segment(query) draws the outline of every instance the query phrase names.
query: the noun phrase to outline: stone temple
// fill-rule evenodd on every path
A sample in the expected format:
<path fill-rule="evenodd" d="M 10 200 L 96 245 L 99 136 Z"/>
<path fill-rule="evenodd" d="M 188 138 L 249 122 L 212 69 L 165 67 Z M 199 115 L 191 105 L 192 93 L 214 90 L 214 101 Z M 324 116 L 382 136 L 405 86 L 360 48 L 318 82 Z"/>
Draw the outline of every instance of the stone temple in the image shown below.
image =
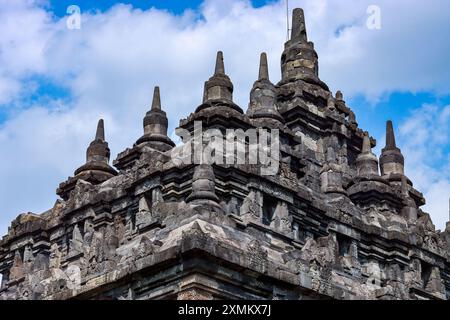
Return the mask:
<path fill-rule="evenodd" d="M 155 88 L 152 106 L 143 119 L 143 135 L 110 164 L 110 151 L 106 140 L 103 120 L 99 121 L 95 138 L 87 149 L 86 163 L 57 188 L 58 199 L 53 208 L 41 214 L 21 214 L 13 222 L 0 243 L 1 299 L 95 299 L 120 300 L 143 299 L 290 299 L 450 299 L 450 223 L 444 232 L 437 232 L 428 214 L 420 210 L 426 201 L 404 172 L 404 158 L 396 141 L 392 122 L 387 122 L 385 145 L 379 158 L 371 151 L 377 142 L 358 126 L 355 115 L 345 102 L 341 92 L 333 94 L 319 77 L 317 52 L 307 37 L 303 10 L 294 9 L 291 39 L 287 41 L 281 59 L 282 79 L 274 85 L 269 78 L 266 54 L 261 55 L 259 76 L 251 91 L 247 112 L 233 102 L 233 85 L 225 70 L 222 52 L 218 53 L 214 75 L 205 84 L 203 101 L 187 119 L 181 120 L 179 128 L 194 133 L 196 122 L 201 122 L 203 128 L 220 130 L 262 128 L 279 131 L 279 167 L 276 175 L 262 175 L 260 164 L 203 163 L 175 161 L 171 154 L 177 147 L 167 134 L 168 120 L 162 106 L 159 88 Z"/>

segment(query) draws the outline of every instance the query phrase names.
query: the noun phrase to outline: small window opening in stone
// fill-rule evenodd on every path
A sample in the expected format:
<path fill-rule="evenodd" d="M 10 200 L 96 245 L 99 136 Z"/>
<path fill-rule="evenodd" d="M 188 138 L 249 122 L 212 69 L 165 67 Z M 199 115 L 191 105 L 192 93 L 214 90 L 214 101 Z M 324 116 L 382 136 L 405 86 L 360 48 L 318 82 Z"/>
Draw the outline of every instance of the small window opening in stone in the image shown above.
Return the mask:
<path fill-rule="evenodd" d="M 350 251 L 351 242 L 351 238 L 348 237 L 340 234 L 337 234 L 337 241 L 338 245 L 339 253 L 340 256 L 345 257 L 349 255 Z"/>
<path fill-rule="evenodd" d="M 300 225 L 296 222 L 294 222 L 292 228 L 293 226 L 293 236 L 295 240 L 300 240 Z"/>
<path fill-rule="evenodd" d="M 268 196 L 264 196 L 263 203 L 263 214 L 262 223 L 269 226 L 271 223 L 273 219 L 278 202 L 275 198 Z"/>
<path fill-rule="evenodd" d="M 67 254 L 68 253 L 70 249 L 70 240 L 72 236 L 68 234 L 66 234 L 63 239 L 64 239 L 64 251 L 65 249 Z"/>
<path fill-rule="evenodd" d="M 421 262 L 421 275 L 423 287 L 424 288 L 426 287 L 429 281 L 432 271 L 432 266 L 429 264 L 422 261 Z"/>
<path fill-rule="evenodd" d="M 155 192 L 153 189 L 152 192 L 149 192 L 144 195 L 144 197 L 146 201 L 149 208 L 151 208 L 153 203 L 153 193 L 155 193 Z"/>
<path fill-rule="evenodd" d="M 146 193 L 140 198 L 138 206 L 138 211 L 141 212 L 146 212 L 151 210 L 152 206 L 152 194 L 150 193 Z"/>
<path fill-rule="evenodd" d="M 133 211 L 130 218 L 131 220 L 131 226 L 133 230 L 136 228 L 136 213 L 134 212 Z"/>
<path fill-rule="evenodd" d="M 8 282 L 10 278 L 10 270 L 6 270 L 5 273 L 2 274 L 2 277 L 1 282 L 2 288 L 5 287 Z"/>

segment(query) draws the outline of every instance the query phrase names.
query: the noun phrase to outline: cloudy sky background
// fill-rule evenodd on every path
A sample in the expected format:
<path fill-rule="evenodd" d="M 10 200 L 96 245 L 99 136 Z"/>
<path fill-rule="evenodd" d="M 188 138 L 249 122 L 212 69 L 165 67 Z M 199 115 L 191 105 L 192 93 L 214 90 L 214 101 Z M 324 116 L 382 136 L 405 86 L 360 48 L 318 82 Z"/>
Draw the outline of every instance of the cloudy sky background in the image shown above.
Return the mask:
<path fill-rule="evenodd" d="M 268 53 L 272 82 L 280 80 L 280 57 L 286 37 L 286 11 L 284 1 L 210 0 L 198 1 L 128 1 L 124 4 L 107 1 L 83 0 L 0 0 L 0 233 L 4 235 L 11 220 L 24 211 L 40 213 L 52 207 L 57 198 L 55 188 L 85 162 L 85 149 L 93 138 L 97 120 L 104 117 L 107 137 L 114 159 L 119 152 L 132 145 L 142 133 L 142 118 L 150 106 L 154 85 L 160 85 L 163 105 L 168 114 L 171 130 L 201 103 L 204 82 L 213 72 L 216 51 L 224 50 L 226 70 L 235 85 L 235 101 L 246 110 L 250 88 L 257 77 L 259 54 L 263 51 Z M 369 0 L 290 0 L 290 7 L 304 7 L 309 38 L 315 42 L 319 57 L 321 79 L 328 83 L 333 91 L 342 90 L 346 100 L 356 113 L 359 124 L 378 140 L 377 154 L 384 143 L 385 120 L 393 119 L 396 127 L 398 143 L 406 157 L 406 173 L 426 196 L 428 203 L 425 208 L 431 215 L 438 229 L 443 229 L 448 218 L 450 190 L 450 46 L 450 2 L 446 0 Z M 66 27 L 67 7 L 72 4 L 79 5 L 82 13 L 80 30 L 70 30 Z M 368 5 L 381 7 L 381 30 L 369 30 L 366 26 Z"/>

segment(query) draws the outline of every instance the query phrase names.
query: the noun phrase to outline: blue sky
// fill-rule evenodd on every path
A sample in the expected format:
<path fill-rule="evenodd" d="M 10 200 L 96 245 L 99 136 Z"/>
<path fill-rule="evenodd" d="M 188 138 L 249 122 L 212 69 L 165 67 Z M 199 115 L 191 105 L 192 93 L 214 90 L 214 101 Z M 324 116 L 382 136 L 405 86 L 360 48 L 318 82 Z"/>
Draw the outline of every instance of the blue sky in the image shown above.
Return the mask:
<path fill-rule="evenodd" d="M 189 9 L 195 10 L 201 5 L 202 1 L 200 0 L 179 1 L 173 0 L 166 0 L 152 1 L 138 0 L 136 1 L 122 1 L 121 3 L 132 5 L 135 8 L 146 10 L 153 7 L 158 9 L 167 10 L 176 14 L 181 14 L 184 10 Z M 96 0 L 85 0 L 81 1 L 65 0 L 57 0 L 55 1 L 50 1 L 50 5 L 49 9 L 55 13 L 58 17 L 64 16 L 66 13 L 67 7 L 73 4 L 76 4 L 85 11 L 105 11 L 117 4 L 117 1 L 104 0 L 100 1 Z"/>
<path fill-rule="evenodd" d="M 145 10 L 152 8 L 167 10 L 176 14 L 181 14 L 187 9 L 196 10 L 202 4 L 203 0 L 156 0 L 158 1 L 150 0 L 121 1 L 101 0 L 83 0 L 79 1 L 67 0 L 52 0 L 50 2 L 49 9 L 56 15 L 60 17 L 66 15 L 67 7 L 73 4 L 77 5 L 85 11 L 105 11 L 118 3 L 118 2 L 131 5 L 135 8 Z M 264 0 L 252 0 L 252 5 L 255 7 L 260 7 L 268 3 L 276 1 Z"/>
<path fill-rule="evenodd" d="M 150 104 L 153 86 L 160 85 L 164 107 L 168 114 L 171 132 L 201 101 L 204 81 L 212 74 L 216 50 L 224 50 L 226 69 L 235 86 L 235 102 L 247 109 L 249 91 L 256 77 L 260 51 L 268 52 L 271 78 L 274 83 L 280 79 L 280 57 L 285 39 L 286 22 L 284 1 L 244 0 L 143 1 L 75 0 L 0 0 L 0 142 L 4 151 L 0 163 L 0 181 L 9 181 L 0 185 L 0 233 L 4 233 L 11 220 L 20 213 L 29 211 L 40 213 L 52 207 L 56 199 L 55 190 L 84 160 L 85 149 L 91 140 L 97 119 L 105 117 L 107 138 L 112 151 L 112 160 L 140 136 L 142 119 Z M 309 40 L 314 41 L 319 55 L 320 75 L 333 91 L 342 90 L 349 106 L 355 111 L 359 125 L 378 140 L 377 154 L 383 146 L 385 120 L 392 119 L 396 127 L 398 143 L 406 158 L 406 173 L 429 200 L 425 210 L 430 213 L 437 227 L 443 229 L 448 218 L 448 199 L 450 195 L 450 47 L 450 22 L 446 13 L 450 11 L 450 4 L 447 0 L 413 1 L 290 0 L 291 9 L 299 6 L 305 9 Z M 82 14 L 80 31 L 66 29 L 68 5 L 79 5 Z M 381 30 L 369 30 L 366 25 L 368 6 L 375 3 L 381 10 Z"/>

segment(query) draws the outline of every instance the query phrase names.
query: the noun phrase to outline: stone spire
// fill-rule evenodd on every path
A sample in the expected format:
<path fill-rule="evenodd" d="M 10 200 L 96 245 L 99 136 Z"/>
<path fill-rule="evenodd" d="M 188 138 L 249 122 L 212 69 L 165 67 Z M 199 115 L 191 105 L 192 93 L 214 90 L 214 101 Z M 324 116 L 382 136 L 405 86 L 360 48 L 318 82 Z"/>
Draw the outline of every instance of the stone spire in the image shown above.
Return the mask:
<path fill-rule="evenodd" d="M 385 149 L 393 150 L 397 148 L 396 143 L 395 136 L 394 132 L 393 125 L 392 121 L 389 120 L 387 123 L 386 132 L 386 145 Z"/>
<path fill-rule="evenodd" d="M 97 130 L 95 133 L 95 139 L 90 144 L 86 152 L 86 163 L 73 172 L 75 176 L 70 178 L 66 181 L 61 183 L 55 193 L 65 200 L 70 199 L 70 194 L 79 180 L 83 180 L 93 184 L 100 184 L 108 180 L 117 175 L 117 171 L 109 165 L 109 160 L 111 152 L 105 139 L 105 126 L 104 121 L 100 119 L 97 125 Z"/>
<path fill-rule="evenodd" d="M 197 166 L 196 165 L 195 169 L 192 182 L 192 191 L 191 195 L 187 199 L 187 203 L 202 204 L 211 204 L 218 207 L 219 199 L 215 193 L 215 178 L 214 171 L 211 165 L 205 164 L 201 164 Z"/>
<path fill-rule="evenodd" d="M 232 83 L 229 77 L 225 73 L 224 60 L 222 51 L 218 51 L 216 59 L 216 62 L 214 75 L 207 81 L 205 83 L 204 91 L 203 104 L 197 108 L 196 113 L 204 109 L 217 106 L 224 107 L 228 107 L 233 109 L 239 112 L 239 113 L 243 113 L 242 109 L 233 102 L 233 92 L 234 88 Z"/>
<path fill-rule="evenodd" d="M 217 76 L 221 75 L 225 75 L 225 69 L 224 65 L 223 52 L 221 51 L 220 50 L 217 54 L 216 58 L 215 73 L 214 75 Z"/>
<path fill-rule="evenodd" d="M 378 167 L 378 160 L 376 156 L 372 152 L 371 146 L 371 142 L 368 134 L 365 134 L 363 140 L 362 152 L 357 158 L 356 162 L 357 172 L 357 176 L 379 176 Z"/>
<path fill-rule="evenodd" d="M 263 80 L 269 80 L 269 75 L 267 58 L 267 54 L 264 52 L 262 52 L 260 57 L 259 74 L 258 80 L 260 81 Z"/>
<path fill-rule="evenodd" d="M 151 110 L 161 110 L 161 104 L 160 89 L 157 85 L 154 89 L 154 92 L 153 97 Z"/>
<path fill-rule="evenodd" d="M 370 138 L 369 138 L 368 134 L 365 134 L 363 140 L 362 150 L 361 154 L 367 154 L 372 153 Z"/>
<path fill-rule="evenodd" d="M 402 154 L 400 149 L 396 145 L 395 136 L 392 121 L 388 121 L 386 128 L 386 146 L 382 149 L 382 153 L 380 159 L 381 173 L 383 176 L 398 175 L 404 175 L 404 158 Z"/>
<path fill-rule="evenodd" d="M 285 43 L 285 49 L 282 55 L 281 63 L 282 69 L 282 83 L 299 80 L 302 80 L 308 83 L 315 84 L 328 91 L 328 86 L 319 79 L 318 55 L 314 48 L 314 44 L 308 41 L 304 13 L 302 9 L 297 8 L 293 10 L 291 39 Z"/>
<path fill-rule="evenodd" d="M 165 152 L 171 149 L 175 146 L 174 142 L 167 136 L 168 122 L 166 112 L 162 111 L 161 102 L 160 92 L 160 88 L 156 86 L 154 89 L 154 91 L 151 109 L 146 115 L 143 122 L 144 128 L 144 135 L 135 143 L 138 145 L 148 145 L 153 148 L 162 152 Z"/>
<path fill-rule="evenodd" d="M 390 207 L 393 212 L 397 212 L 403 205 L 403 199 L 399 192 L 395 192 L 391 185 L 391 182 L 380 176 L 377 157 L 372 152 L 372 147 L 370 138 L 367 132 L 364 134 L 361 152 L 356 160 L 356 165 L 357 173 L 347 186 L 347 191 L 350 198 L 353 202 L 362 208 L 369 211 L 375 208 L 380 211 L 385 210 L 386 206 Z"/>
<path fill-rule="evenodd" d="M 307 43 L 307 34 L 306 29 L 305 18 L 303 9 L 299 8 L 297 8 L 293 10 L 292 26 L 291 35 L 291 41 L 293 41 L 301 43 Z"/>
<path fill-rule="evenodd" d="M 284 120 L 277 109 L 276 102 L 277 94 L 275 86 L 271 83 L 269 79 L 267 57 L 266 53 L 262 53 L 260 58 L 259 75 L 259 79 L 254 83 L 253 88 L 250 94 L 250 102 L 247 114 L 251 119 L 264 119 L 264 121 L 270 119 L 271 122 L 275 121 L 280 125 Z"/>
<path fill-rule="evenodd" d="M 110 151 L 108 144 L 105 140 L 105 135 L 104 122 L 101 118 L 98 123 L 95 138 L 90 144 L 86 153 L 86 163 L 74 172 L 75 176 L 70 178 L 66 181 L 61 183 L 58 188 L 56 193 L 65 200 L 69 199 L 71 190 L 72 191 L 79 180 L 83 180 L 96 185 L 104 182 L 117 175 L 117 171 L 109 165 L 110 155 Z"/>
<path fill-rule="evenodd" d="M 212 100 L 224 100 L 233 101 L 233 92 L 234 88 L 232 83 L 229 77 L 225 73 L 223 54 L 221 51 L 219 51 L 216 58 L 215 73 L 205 84 L 204 99 L 203 103 Z"/>
<path fill-rule="evenodd" d="M 386 127 L 386 146 L 382 149 L 382 153 L 380 157 L 380 164 L 382 177 L 387 179 L 389 183 L 399 186 L 401 188 L 403 201 L 403 207 L 401 210 L 401 215 L 411 221 L 417 220 L 420 205 L 423 205 L 425 201 L 420 193 L 414 190 L 412 183 L 404 174 L 404 157 L 401 152 L 401 150 L 397 147 L 392 120 L 388 120 Z"/>
<path fill-rule="evenodd" d="M 108 144 L 105 140 L 104 120 L 100 119 L 98 123 L 95 138 L 90 144 L 86 153 L 86 164 L 77 169 L 74 174 L 76 178 L 79 177 L 91 183 L 100 183 L 107 180 L 118 173 L 109 165 L 110 155 L 110 151 Z"/>
<path fill-rule="evenodd" d="M 98 123 L 97 128 L 95 140 L 104 141 L 105 141 L 105 135 L 104 124 L 104 120 L 102 119 L 100 119 Z"/>

